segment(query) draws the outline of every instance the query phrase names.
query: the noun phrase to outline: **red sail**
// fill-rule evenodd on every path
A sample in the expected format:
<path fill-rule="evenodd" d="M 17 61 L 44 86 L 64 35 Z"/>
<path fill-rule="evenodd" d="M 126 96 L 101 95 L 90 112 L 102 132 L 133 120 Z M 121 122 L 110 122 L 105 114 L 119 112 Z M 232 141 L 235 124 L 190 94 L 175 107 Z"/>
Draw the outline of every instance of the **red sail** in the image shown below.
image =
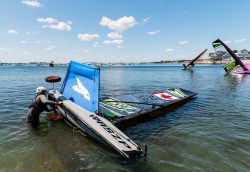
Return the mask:
<path fill-rule="evenodd" d="M 194 62 L 198 60 L 207 50 L 206 48 L 205 50 L 192 60 L 191 60 L 189 64 L 185 66 L 186 68 L 191 65 L 193 64 L 194 66 Z"/>

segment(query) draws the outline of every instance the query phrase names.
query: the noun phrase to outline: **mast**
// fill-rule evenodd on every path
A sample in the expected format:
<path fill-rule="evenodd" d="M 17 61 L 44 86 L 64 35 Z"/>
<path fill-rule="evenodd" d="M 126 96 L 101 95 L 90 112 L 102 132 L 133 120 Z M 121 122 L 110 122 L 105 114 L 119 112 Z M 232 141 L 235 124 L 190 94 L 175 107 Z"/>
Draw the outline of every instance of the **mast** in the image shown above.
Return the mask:
<path fill-rule="evenodd" d="M 216 44 L 221 44 L 235 60 L 237 64 L 241 66 L 243 69 L 244 70 L 248 70 L 241 60 L 240 60 L 238 56 L 236 56 L 236 55 L 225 43 L 224 45 L 224 41 L 223 43 L 220 39 L 218 39 L 212 43 L 213 45 Z"/>
<path fill-rule="evenodd" d="M 204 51 L 197 56 L 192 60 L 191 61 L 187 66 L 186 64 L 186 68 L 191 65 L 203 55 L 207 50 L 206 48 Z"/>

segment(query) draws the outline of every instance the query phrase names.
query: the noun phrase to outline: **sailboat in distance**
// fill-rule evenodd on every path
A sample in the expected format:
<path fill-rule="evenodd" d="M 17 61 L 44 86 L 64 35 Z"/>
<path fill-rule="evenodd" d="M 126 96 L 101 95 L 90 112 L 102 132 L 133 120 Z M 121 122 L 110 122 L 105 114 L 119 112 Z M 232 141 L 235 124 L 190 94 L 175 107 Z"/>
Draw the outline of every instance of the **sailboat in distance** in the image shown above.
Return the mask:
<path fill-rule="evenodd" d="M 228 73 L 232 72 L 236 74 L 250 74 L 250 65 L 245 65 L 235 53 L 223 42 L 219 39 L 218 39 L 212 43 L 212 44 L 215 50 L 216 49 L 217 49 L 223 46 L 232 57 L 235 61 L 232 62 L 228 64 L 224 67 L 224 70 Z M 234 68 L 235 70 L 239 65 L 242 69 L 242 70 L 234 72 Z"/>
<path fill-rule="evenodd" d="M 208 50 L 206 48 L 205 50 L 193 59 L 187 64 L 188 65 L 183 64 L 183 70 L 191 70 L 195 64 L 196 61 L 200 58 L 201 58 L 202 55 L 206 53 L 205 52 Z"/>
<path fill-rule="evenodd" d="M 52 62 L 49 64 L 49 67 L 54 67 L 54 61 L 50 61 Z"/>

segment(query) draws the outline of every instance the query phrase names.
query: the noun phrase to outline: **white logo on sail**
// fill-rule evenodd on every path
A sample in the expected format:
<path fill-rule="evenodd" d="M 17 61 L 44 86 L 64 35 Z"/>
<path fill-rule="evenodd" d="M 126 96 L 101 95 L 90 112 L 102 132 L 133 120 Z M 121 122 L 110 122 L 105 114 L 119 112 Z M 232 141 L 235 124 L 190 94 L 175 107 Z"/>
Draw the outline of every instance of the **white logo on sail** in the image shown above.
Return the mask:
<path fill-rule="evenodd" d="M 78 84 L 71 87 L 77 92 L 83 95 L 85 99 L 89 100 L 90 102 L 90 95 L 88 91 L 77 77 L 76 76 L 77 83 Z"/>

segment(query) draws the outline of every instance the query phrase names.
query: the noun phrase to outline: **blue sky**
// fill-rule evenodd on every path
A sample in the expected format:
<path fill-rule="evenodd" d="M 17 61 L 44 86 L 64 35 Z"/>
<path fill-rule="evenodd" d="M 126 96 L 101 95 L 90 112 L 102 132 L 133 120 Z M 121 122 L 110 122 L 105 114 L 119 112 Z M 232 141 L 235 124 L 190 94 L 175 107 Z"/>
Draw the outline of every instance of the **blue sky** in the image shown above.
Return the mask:
<path fill-rule="evenodd" d="M 66 63 L 73 59 L 82 62 L 133 62 L 169 60 L 182 59 L 191 59 L 205 49 L 208 48 L 208 53 L 213 51 L 211 44 L 215 39 L 219 38 L 225 42 L 233 49 L 250 49 L 249 22 L 250 12 L 249 8 L 250 4 L 250 0 L 140 0 L 128 0 L 124 1 L 112 0 L 10 0 L 6 1 L 1 1 L 0 12 L 0 62 L 15 62 L 52 61 Z"/>

